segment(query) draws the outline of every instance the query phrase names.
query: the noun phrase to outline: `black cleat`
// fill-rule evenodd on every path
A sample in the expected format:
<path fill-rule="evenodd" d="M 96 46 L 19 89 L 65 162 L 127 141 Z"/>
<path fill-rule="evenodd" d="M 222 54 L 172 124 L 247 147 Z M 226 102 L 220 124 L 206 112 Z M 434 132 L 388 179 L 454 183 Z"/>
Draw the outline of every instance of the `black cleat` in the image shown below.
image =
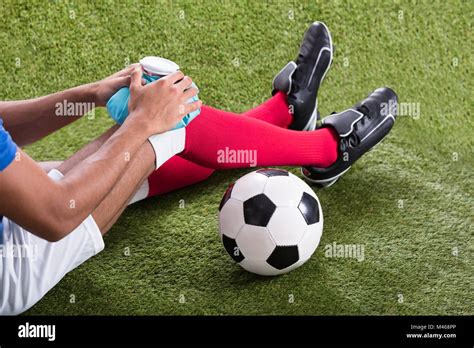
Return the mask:
<path fill-rule="evenodd" d="M 307 180 L 323 187 L 328 187 L 337 181 L 344 173 L 348 171 L 354 162 L 380 142 L 389 132 L 394 124 L 397 113 L 397 96 L 395 92 L 389 88 L 385 87 L 377 89 L 373 92 L 365 99 L 352 108 L 339 113 L 333 114 L 323 119 L 321 128 L 331 127 L 339 134 L 340 140 L 338 151 L 338 160 L 328 168 L 308 167 L 302 167 L 302 173 Z"/>
<path fill-rule="evenodd" d="M 333 47 L 331 35 L 326 25 L 321 22 L 314 22 L 307 30 L 302 41 L 297 59 L 288 63 L 278 74 L 273 81 L 273 95 L 278 91 L 282 91 L 288 95 L 288 103 L 292 106 L 294 118 L 292 123 L 289 128 L 295 130 L 314 130 L 319 116 L 317 109 L 318 105 L 317 96 L 319 88 L 331 64 L 333 56 Z"/>

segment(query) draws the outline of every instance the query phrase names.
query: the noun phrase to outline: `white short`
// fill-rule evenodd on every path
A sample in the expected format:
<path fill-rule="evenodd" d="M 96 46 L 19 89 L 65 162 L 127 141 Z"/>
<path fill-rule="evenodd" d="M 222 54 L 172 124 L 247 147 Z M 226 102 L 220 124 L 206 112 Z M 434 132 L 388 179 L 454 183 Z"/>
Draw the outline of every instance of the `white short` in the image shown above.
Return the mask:
<path fill-rule="evenodd" d="M 104 243 L 100 230 L 91 215 L 85 221 L 72 232 L 60 241 L 52 243 L 38 237 L 6 218 L 3 219 L 3 242 L 0 246 L 0 315 L 17 315 L 29 309 L 60 281 L 65 275 L 91 257 L 97 254 L 104 249 Z M 59 180 L 64 176 L 58 171 L 53 169 L 48 175 L 55 180 Z"/>

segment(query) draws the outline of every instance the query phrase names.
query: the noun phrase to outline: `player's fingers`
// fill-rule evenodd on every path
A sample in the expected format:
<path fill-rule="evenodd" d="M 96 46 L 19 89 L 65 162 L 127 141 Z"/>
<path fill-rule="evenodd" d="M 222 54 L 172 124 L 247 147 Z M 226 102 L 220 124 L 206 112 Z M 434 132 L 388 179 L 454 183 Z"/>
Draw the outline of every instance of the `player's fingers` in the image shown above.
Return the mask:
<path fill-rule="evenodd" d="M 178 89 L 183 91 L 191 86 L 192 82 L 192 79 L 188 76 L 184 76 L 182 80 L 176 83 L 176 86 Z"/>
<path fill-rule="evenodd" d="M 184 114 L 188 114 L 197 110 L 202 106 L 202 101 L 199 100 L 199 101 L 194 102 L 185 104 L 184 109 Z"/>
<path fill-rule="evenodd" d="M 140 88 L 142 84 L 142 72 L 140 68 L 138 67 L 136 67 L 133 71 L 131 75 L 130 88 L 132 90 L 136 90 Z"/>
<path fill-rule="evenodd" d="M 119 71 L 111 76 L 118 77 L 130 76 L 136 67 L 138 67 L 141 65 L 138 63 L 134 63 L 123 69 Z"/>
<path fill-rule="evenodd" d="M 192 87 L 188 89 L 184 92 L 184 99 L 186 100 L 193 97 L 197 95 L 199 91 L 196 87 Z"/>
<path fill-rule="evenodd" d="M 162 80 L 167 82 L 171 84 L 174 84 L 184 78 L 184 74 L 180 71 L 176 71 L 166 76 L 159 80 L 158 81 Z"/>
<path fill-rule="evenodd" d="M 131 77 L 129 74 L 128 76 L 118 77 L 117 80 L 117 84 L 121 87 L 129 86 L 131 81 Z"/>

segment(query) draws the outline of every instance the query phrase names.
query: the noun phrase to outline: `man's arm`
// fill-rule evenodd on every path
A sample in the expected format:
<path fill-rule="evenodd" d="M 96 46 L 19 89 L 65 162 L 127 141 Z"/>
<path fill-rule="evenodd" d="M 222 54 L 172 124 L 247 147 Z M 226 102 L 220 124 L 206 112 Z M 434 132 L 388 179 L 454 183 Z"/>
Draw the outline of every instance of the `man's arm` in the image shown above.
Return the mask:
<path fill-rule="evenodd" d="M 22 101 L 12 101 L 0 102 L 0 117 L 3 118 L 5 127 L 19 146 L 27 145 L 36 141 L 73 122 L 85 113 L 93 109 L 94 105 L 94 94 L 92 85 L 84 85 L 50 95 L 33 99 Z M 64 103 L 82 103 L 81 108 L 77 107 L 71 108 L 77 110 L 81 109 L 81 113 L 66 116 L 60 115 L 56 115 L 56 111 L 59 110 L 58 105 L 65 105 Z"/>
<path fill-rule="evenodd" d="M 38 236 L 51 241 L 58 241 L 72 231 L 95 209 L 117 182 L 123 172 L 140 147 L 150 135 L 161 133 L 169 129 L 186 114 L 198 109 L 202 103 L 186 104 L 186 100 L 197 93 L 197 89 L 188 89 L 191 80 L 179 71 L 146 86 L 141 86 L 141 73 L 138 69 L 134 73 L 131 85 L 130 114 L 126 121 L 104 144 L 100 149 L 74 168 L 60 181 L 52 181 L 37 164 L 19 149 L 19 160 L 13 161 L 0 175 L 0 214 L 9 218 Z"/>
<path fill-rule="evenodd" d="M 26 229 L 39 236 L 50 241 L 57 241 L 76 228 L 98 205 L 112 188 L 129 162 L 146 139 L 145 133 L 133 125 L 121 127 L 97 152 L 82 162 L 60 181 L 53 181 L 24 151 L 18 150 L 17 158 L 0 175 L 0 212 Z"/>
<path fill-rule="evenodd" d="M 3 118 L 5 127 L 18 145 L 23 146 L 34 142 L 73 122 L 95 107 L 100 107 L 105 106 L 108 99 L 120 88 L 124 86 L 128 86 L 130 82 L 130 74 L 138 65 L 134 64 L 100 81 L 76 87 L 46 96 L 23 101 L 12 101 L 0 102 L 0 117 Z M 67 111 L 66 116 L 63 111 Z M 74 106 L 72 109 L 70 105 Z"/>

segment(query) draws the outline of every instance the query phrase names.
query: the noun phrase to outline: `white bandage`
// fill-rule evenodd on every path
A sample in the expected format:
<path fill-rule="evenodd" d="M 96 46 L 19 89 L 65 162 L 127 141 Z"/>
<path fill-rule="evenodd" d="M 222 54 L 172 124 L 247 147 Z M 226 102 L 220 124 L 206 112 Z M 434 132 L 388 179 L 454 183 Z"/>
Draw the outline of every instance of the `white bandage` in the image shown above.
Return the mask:
<path fill-rule="evenodd" d="M 161 134 L 154 135 L 148 138 L 154 150 L 156 158 L 156 169 L 157 169 L 173 156 L 183 151 L 185 147 L 185 138 L 186 136 L 185 127 L 183 127 L 178 129 L 169 131 Z"/>

